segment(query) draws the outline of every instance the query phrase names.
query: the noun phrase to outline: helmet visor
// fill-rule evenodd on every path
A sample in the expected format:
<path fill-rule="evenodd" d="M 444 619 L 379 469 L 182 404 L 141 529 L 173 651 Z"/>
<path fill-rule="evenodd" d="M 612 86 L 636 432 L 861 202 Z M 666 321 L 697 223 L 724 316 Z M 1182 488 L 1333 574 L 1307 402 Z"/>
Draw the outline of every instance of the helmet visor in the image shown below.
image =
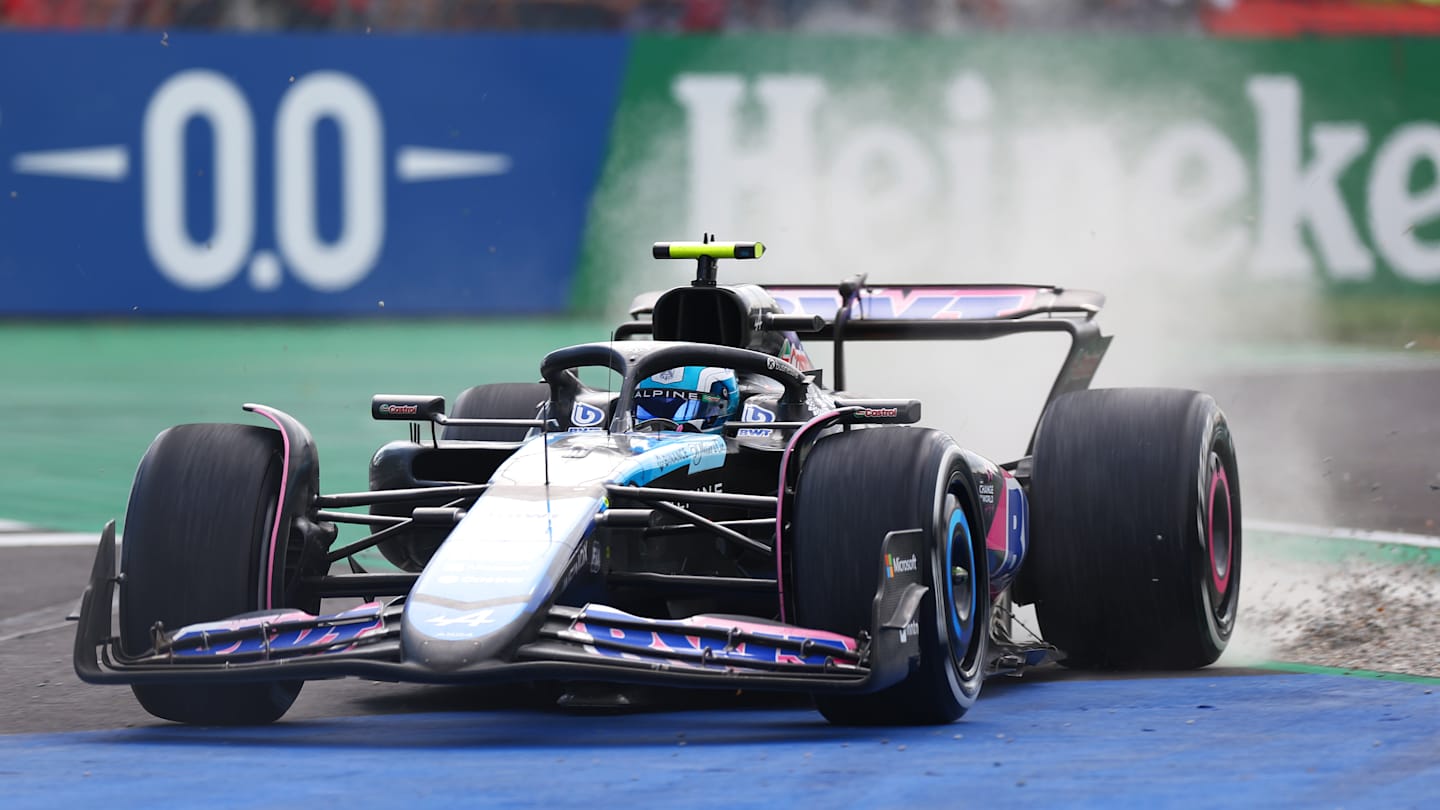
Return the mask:
<path fill-rule="evenodd" d="M 679 423 L 692 422 L 703 428 L 709 427 L 714 421 L 725 413 L 727 400 L 704 392 L 659 388 L 636 390 L 636 419 L 641 422 L 653 419 L 664 419 Z"/>

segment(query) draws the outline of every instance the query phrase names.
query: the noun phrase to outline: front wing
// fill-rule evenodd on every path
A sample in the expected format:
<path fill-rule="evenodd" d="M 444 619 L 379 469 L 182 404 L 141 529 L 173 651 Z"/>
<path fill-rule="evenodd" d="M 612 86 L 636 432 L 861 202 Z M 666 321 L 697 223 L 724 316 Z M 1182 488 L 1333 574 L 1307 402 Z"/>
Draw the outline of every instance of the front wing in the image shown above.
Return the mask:
<path fill-rule="evenodd" d="M 104 530 L 89 582 L 82 596 L 73 662 L 80 679 L 93 683 L 220 683 L 319 679 L 352 676 L 376 680 L 427 683 L 496 683 L 532 680 L 587 680 L 709 688 L 848 693 L 872 692 L 903 680 L 919 659 L 918 637 L 913 630 L 926 589 L 919 573 L 882 575 L 874 602 L 872 629 L 858 638 L 742 617 L 701 615 L 684 619 L 649 619 L 600 605 L 550 607 L 531 636 L 505 657 L 475 662 L 458 670 L 436 670 L 403 658 L 399 637 L 403 604 L 372 602 L 334 614 L 316 616 L 298 611 L 275 612 L 191 625 L 172 632 L 155 629 L 151 650 L 139 656 L 125 656 L 112 632 L 112 605 L 116 583 L 114 522 Z M 921 552 L 921 531 L 893 532 L 885 538 L 881 553 L 903 556 Z"/>

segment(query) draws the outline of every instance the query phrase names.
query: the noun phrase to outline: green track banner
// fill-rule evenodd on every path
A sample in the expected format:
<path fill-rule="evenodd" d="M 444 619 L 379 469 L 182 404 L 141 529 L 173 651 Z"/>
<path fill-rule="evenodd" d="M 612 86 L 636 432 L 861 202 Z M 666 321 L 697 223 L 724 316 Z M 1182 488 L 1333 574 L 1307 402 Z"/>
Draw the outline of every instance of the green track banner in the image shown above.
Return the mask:
<path fill-rule="evenodd" d="M 1440 294 L 1440 49 L 1433 40 L 1371 39 L 1221 41 L 1188 37 L 811 38 L 730 36 L 717 38 L 635 37 L 606 165 L 591 211 L 574 303 L 583 309 L 614 306 L 637 287 L 659 287 L 681 280 L 682 267 L 648 261 L 650 242 L 716 233 L 721 240 L 763 240 L 770 250 L 756 268 L 763 280 L 828 281 L 867 271 L 873 281 L 1023 280 L 1099 286 L 1144 278 L 1212 288 L 1239 282 L 1318 283 L 1328 290 Z"/>

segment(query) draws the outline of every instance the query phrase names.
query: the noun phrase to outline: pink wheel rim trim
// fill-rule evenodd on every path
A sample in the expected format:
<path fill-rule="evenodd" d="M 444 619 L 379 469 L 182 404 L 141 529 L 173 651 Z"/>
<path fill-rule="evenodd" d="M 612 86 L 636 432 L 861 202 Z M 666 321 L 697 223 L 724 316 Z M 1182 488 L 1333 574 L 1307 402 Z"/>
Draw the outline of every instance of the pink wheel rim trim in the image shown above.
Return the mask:
<path fill-rule="evenodd" d="M 1225 595 L 1228 586 L 1233 559 L 1233 511 L 1230 507 L 1230 496 L 1228 482 L 1223 466 L 1216 468 L 1209 489 L 1207 516 L 1207 542 L 1208 556 L 1213 580 L 1218 594 Z M 1222 487 L 1225 500 L 1226 539 L 1225 562 L 1223 576 L 1216 562 L 1214 524 L 1217 487 Z"/>

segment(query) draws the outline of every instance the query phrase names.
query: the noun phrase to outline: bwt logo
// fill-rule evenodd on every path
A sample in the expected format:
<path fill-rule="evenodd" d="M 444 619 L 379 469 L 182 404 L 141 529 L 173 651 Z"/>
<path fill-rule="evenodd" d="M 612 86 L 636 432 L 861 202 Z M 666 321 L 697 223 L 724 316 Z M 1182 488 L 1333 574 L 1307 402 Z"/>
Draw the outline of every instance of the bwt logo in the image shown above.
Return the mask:
<path fill-rule="evenodd" d="M 175 73 L 154 91 L 144 111 L 139 151 L 144 241 L 157 270 L 177 287 L 199 292 L 223 287 L 245 270 L 252 288 L 271 292 L 281 285 L 285 268 L 310 289 L 335 293 L 357 285 L 377 265 L 386 237 L 386 150 L 383 118 L 377 100 L 363 83 L 344 72 L 320 71 L 292 79 L 275 112 L 273 129 L 274 249 L 255 246 L 258 178 L 256 155 L 257 128 L 249 101 L 238 84 L 218 72 L 196 69 Z M 122 183 L 131 173 L 131 151 L 123 144 L 24 152 L 12 158 L 15 173 Z M 504 154 L 404 145 L 394 149 L 394 179 L 403 183 L 498 175 L 511 171 L 511 159 Z M 214 159 L 209 172 L 213 221 L 208 234 L 193 234 L 188 218 L 186 132 L 196 122 L 209 128 Z M 317 131 L 327 121 L 339 135 L 340 209 L 338 231 L 328 238 L 320 228 Z"/>
<path fill-rule="evenodd" d="M 604 419 L 605 414 L 603 410 L 577 401 L 572 408 L 571 421 L 575 427 L 591 427 L 600 425 Z"/>
<path fill-rule="evenodd" d="M 757 423 L 772 422 L 776 421 L 776 416 L 774 412 L 753 403 L 746 402 L 742 414 L 742 422 L 751 423 Z"/>

